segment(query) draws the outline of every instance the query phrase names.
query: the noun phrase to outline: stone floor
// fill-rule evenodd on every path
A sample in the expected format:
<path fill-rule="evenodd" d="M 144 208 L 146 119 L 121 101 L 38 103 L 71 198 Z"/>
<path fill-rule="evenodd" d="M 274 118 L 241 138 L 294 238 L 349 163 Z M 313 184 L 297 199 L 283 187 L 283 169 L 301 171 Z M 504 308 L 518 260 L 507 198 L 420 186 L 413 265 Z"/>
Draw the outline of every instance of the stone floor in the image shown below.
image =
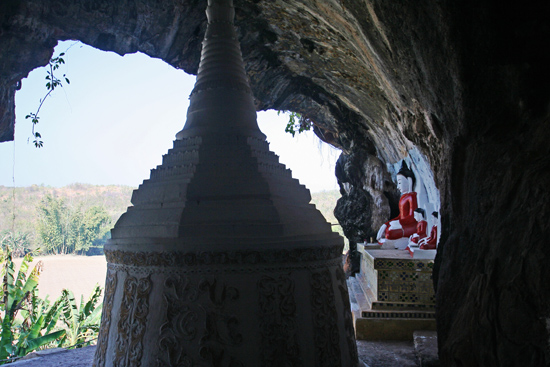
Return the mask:
<path fill-rule="evenodd" d="M 32 353 L 22 359 L 11 364 L 8 365 L 12 366 L 33 367 L 91 367 L 96 347 L 96 346 L 87 347 L 78 349 L 67 350 L 60 348 Z"/>
<path fill-rule="evenodd" d="M 377 342 L 367 341 L 357 341 L 359 360 L 365 364 L 359 367 L 415 367 L 419 366 L 415 353 L 414 344 L 413 342 L 395 342 L 381 341 Z"/>
<path fill-rule="evenodd" d="M 415 342 L 377 342 L 357 341 L 360 362 L 364 363 L 361 367 L 435 367 L 439 364 L 434 364 L 433 357 L 433 348 L 430 359 L 417 354 L 418 346 L 415 350 Z M 32 367 L 91 367 L 96 347 L 92 346 L 84 348 L 69 350 L 59 349 L 36 352 L 29 355 L 23 359 L 11 364 L 11 366 Z"/>

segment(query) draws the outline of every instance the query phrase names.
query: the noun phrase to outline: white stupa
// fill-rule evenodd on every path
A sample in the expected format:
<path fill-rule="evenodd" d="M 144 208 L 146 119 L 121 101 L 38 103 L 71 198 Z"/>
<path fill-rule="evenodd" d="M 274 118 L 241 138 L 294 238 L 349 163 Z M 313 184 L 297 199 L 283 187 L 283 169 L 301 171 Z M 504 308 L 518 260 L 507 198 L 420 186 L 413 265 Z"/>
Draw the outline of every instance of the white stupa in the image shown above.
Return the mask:
<path fill-rule="evenodd" d="M 254 103 L 233 24 L 234 10 L 231 0 L 209 1 L 207 11 L 208 23 L 196 85 L 191 95 L 186 124 L 163 161 L 133 194 L 131 207 L 121 217 L 112 231 L 112 238 L 105 247 L 108 268 L 102 320 L 94 366 L 349 366 L 357 366 L 357 355 L 346 283 L 341 264 L 343 241 L 311 203 L 309 191 L 299 183 L 269 149 L 265 137 L 258 128 Z"/>

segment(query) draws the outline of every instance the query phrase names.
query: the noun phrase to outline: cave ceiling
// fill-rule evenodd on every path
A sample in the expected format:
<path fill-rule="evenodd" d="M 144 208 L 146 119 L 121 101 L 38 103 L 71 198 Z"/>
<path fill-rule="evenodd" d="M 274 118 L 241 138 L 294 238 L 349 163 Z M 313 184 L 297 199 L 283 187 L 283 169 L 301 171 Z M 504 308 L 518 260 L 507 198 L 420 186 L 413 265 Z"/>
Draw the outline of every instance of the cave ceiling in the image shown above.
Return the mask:
<path fill-rule="evenodd" d="M 361 148 L 376 153 L 383 161 L 394 162 L 404 157 L 413 146 L 417 146 L 435 162 L 440 162 L 445 143 L 442 135 L 455 133 L 457 111 L 451 106 L 444 106 L 444 100 L 458 100 L 460 88 L 456 78 L 456 65 L 452 58 L 447 58 L 448 31 L 444 11 L 434 2 L 424 2 L 413 5 L 364 1 L 249 1 L 235 0 L 237 26 L 246 65 L 259 110 L 273 109 L 299 112 L 315 122 L 315 131 L 321 139 L 345 151 Z M 4 1 L 0 6 L 2 26 L 0 30 L 1 74 L 0 95 L 0 140 L 11 140 L 13 135 L 13 95 L 21 80 L 33 69 L 47 63 L 58 40 L 76 39 L 102 50 L 123 54 L 141 52 L 164 61 L 188 73 L 196 74 L 200 56 L 201 42 L 206 26 L 205 1 L 51 1 Z"/>

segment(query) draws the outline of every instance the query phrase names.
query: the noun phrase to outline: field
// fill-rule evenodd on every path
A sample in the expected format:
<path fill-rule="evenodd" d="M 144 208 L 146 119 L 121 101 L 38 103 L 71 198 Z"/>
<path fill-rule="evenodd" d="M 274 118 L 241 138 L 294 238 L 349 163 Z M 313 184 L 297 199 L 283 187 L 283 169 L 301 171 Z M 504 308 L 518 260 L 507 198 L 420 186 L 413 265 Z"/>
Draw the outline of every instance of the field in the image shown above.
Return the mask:
<path fill-rule="evenodd" d="M 41 260 L 43 264 L 43 270 L 40 276 L 38 288 L 40 297 L 44 299 L 47 294 L 52 302 L 61 295 L 62 289 L 70 289 L 74 294 L 78 303 L 82 294 L 86 302 L 92 291 L 92 290 L 97 283 L 103 288 L 105 284 L 106 268 L 106 261 L 104 256 L 55 255 L 55 256 L 36 257 L 33 262 L 33 266 Z M 22 259 L 14 259 L 17 271 L 21 263 Z"/>

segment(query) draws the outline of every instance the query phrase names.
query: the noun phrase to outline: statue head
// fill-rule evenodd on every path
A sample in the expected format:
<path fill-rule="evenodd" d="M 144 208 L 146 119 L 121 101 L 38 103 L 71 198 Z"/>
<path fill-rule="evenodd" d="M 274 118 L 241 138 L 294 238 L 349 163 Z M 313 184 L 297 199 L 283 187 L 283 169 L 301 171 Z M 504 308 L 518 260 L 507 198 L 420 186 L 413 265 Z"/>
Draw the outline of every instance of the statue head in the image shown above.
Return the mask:
<path fill-rule="evenodd" d="M 418 208 L 414 210 L 414 217 L 417 222 L 425 219 L 425 210 L 421 208 Z"/>
<path fill-rule="evenodd" d="M 402 166 L 397 175 L 397 186 L 403 195 L 404 194 L 413 190 L 415 182 L 415 177 L 414 173 L 410 170 L 403 160 Z"/>

